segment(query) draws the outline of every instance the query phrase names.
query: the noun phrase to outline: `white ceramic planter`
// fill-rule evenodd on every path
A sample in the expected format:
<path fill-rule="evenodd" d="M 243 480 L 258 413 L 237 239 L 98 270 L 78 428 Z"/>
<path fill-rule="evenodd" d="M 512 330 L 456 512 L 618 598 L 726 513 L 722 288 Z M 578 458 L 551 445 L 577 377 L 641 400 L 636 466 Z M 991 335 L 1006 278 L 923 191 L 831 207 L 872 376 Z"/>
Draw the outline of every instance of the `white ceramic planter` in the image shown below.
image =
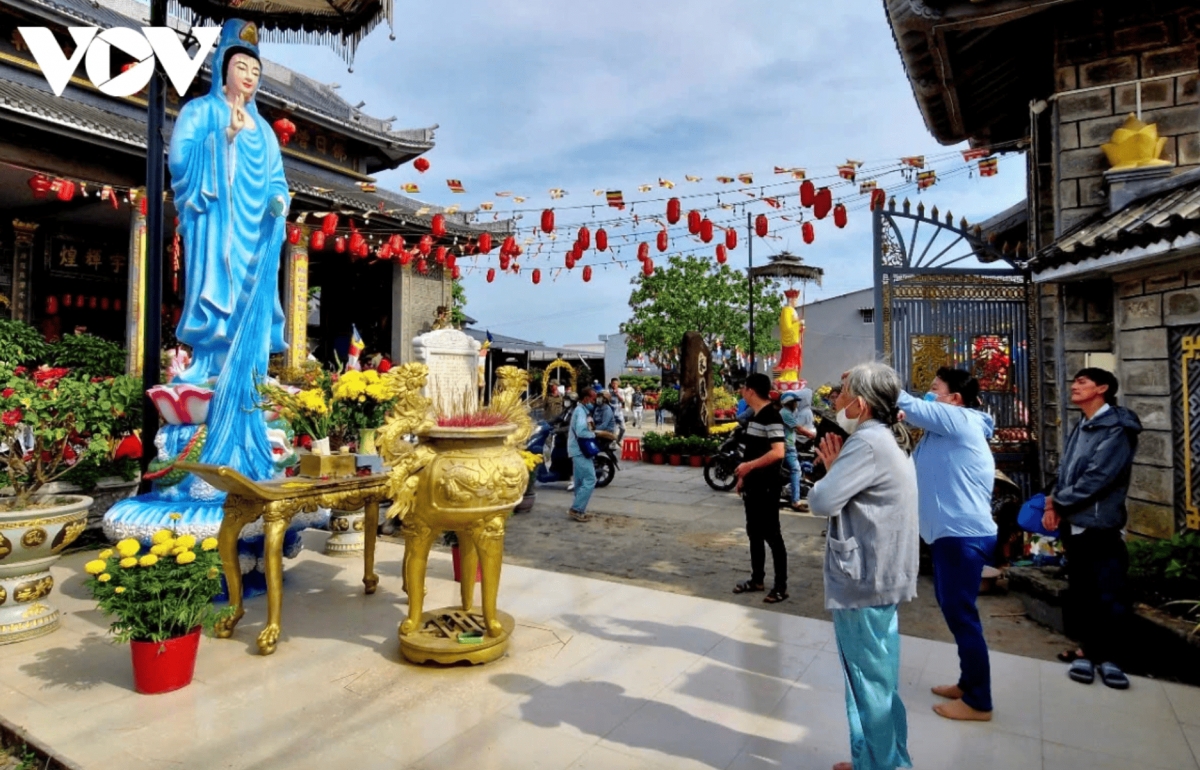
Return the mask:
<path fill-rule="evenodd" d="M 325 555 L 344 557 L 363 556 L 365 545 L 364 523 L 365 513 L 363 509 L 353 511 L 331 510 L 328 527 L 331 534 L 326 542 L 325 549 Z"/>
<path fill-rule="evenodd" d="M 34 499 L 59 502 L 55 506 L 16 511 L 0 511 L 0 644 L 13 643 L 50 633 L 59 626 L 59 612 L 48 599 L 55 583 L 49 571 L 64 549 L 84 531 L 93 498 L 81 495 L 43 495 Z"/>

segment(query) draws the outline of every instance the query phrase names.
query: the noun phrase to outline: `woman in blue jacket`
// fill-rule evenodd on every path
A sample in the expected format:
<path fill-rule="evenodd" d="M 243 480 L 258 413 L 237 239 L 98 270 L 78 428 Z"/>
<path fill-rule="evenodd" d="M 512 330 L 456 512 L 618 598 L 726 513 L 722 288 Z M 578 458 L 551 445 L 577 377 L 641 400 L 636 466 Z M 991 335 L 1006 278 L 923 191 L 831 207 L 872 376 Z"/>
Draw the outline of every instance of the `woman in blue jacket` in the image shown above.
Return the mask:
<path fill-rule="evenodd" d="M 918 400 L 903 392 L 898 402 L 907 422 L 925 432 L 913 455 L 917 474 L 921 538 L 931 545 L 936 598 L 957 644 L 960 661 L 960 677 L 957 684 L 934 686 L 933 693 L 950 700 L 934 707 L 935 712 L 949 719 L 989 721 L 992 716 L 989 657 L 976 604 L 983 566 L 992 560 L 998 532 L 990 511 L 995 474 L 994 459 L 988 443 L 994 428 L 992 417 L 978 410 L 979 382 L 966 371 L 945 367 L 939 369 L 926 400 Z"/>

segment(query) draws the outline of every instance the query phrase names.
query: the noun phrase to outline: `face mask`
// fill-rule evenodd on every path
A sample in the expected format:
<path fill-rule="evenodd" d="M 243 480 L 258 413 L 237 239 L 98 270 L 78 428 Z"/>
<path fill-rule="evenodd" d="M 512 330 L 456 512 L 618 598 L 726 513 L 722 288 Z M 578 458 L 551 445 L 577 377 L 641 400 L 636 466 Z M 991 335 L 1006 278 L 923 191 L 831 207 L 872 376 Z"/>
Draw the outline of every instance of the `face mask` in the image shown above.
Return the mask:
<path fill-rule="evenodd" d="M 927 402 L 937 402 L 938 398 L 937 394 L 931 391 L 924 394 L 923 400 Z"/>
<path fill-rule="evenodd" d="M 849 435 L 853 434 L 859 425 L 859 419 L 849 418 L 846 413 L 846 409 L 844 408 L 837 412 L 835 419 L 840 428 Z"/>

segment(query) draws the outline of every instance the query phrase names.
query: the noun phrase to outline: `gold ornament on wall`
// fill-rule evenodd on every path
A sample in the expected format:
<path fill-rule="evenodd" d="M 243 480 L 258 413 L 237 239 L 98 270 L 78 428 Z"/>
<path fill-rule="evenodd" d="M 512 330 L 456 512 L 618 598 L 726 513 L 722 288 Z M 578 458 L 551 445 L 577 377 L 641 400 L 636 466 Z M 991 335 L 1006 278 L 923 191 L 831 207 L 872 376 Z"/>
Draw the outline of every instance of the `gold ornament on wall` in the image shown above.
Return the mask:
<path fill-rule="evenodd" d="M 1171 162 L 1160 158 L 1167 140 L 1158 136 L 1157 125 L 1153 123 L 1147 124 L 1137 118 L 1134 114 L 1130 114 L 1123 125 L 1113 132 L 1110 142 L 1101 146 L 1111 166 L 1110 170 L 1115 171 L 1146 167 L 1169 166 Z"/>

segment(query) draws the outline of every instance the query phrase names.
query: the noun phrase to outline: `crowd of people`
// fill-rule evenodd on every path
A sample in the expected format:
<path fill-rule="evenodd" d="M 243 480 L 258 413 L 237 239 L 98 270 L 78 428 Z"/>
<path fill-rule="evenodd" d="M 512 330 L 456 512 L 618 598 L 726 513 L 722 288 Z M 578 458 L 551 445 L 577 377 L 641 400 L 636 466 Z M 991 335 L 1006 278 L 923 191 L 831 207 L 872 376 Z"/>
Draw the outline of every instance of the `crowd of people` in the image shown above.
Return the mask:
<path fill-rule="evenodd" d="M 844 673 L 852 762 L 835 765 L 835 770 L 881 770 L 912 766 L 907 747 L 907 715 L 899 693 L 900 646 L 897 606 L 916 597 L 921 539 L 931 548 L 935 596 L 958 647 L 960 673 L 956 683 L 933 686 L 932 693 L 944 699 L 933 710 L 951 720 L 989 721 L 993 714 L 989 655 L 977 606 L 982 573 L 996 549 L 997 527 L 990 508 L 996 467 L 989 444 L 995 424 L 981 408 L 979 383 L 968 371 L 940 368 L 928 394 L 919 400 L 904 391 L 901 377 L 886 364 L 871 362 L 846 371 L 834 404 L 836 431 L 823 424 L 814 462 L 822 474 L 807 497 L 812 514 L 828 518 L 824 565 L 825 605 L 831 612 Z M 1082 645 L 1061 654 L 1072 680 L 1090 685 L 1096 678 L 1116 690 L 1130 687 L 1117 661 L 1122 659 L 1128 610 L 1125 587 L 1128 558 L 1122 532 L 1126 519 L 1125 499 L 1140 426 L 1136 415 L 1116 404 L 1117 380 L 1109 371 L 1086 367 L 1071 382 L 1071 400 L 1083 417 L 1067 439 L 1056 479 L 1045 492 L 1044 528 L 1062 537 L 1067 557 L 1072 608 Z M 751 557 L 751 577 L 734 585 L 735 594 L 765 590 L 765 549 L 771 548 L 775 581 L 763 600 L 771 604 L 787 599 L 787 554 L 780 527 L 782 466 L 792 467 L 793 433 L 817 435 L 803 415 L 812 397 L 771 401 L 768 376 L 753 373 L 742 386 L 738 417 L 745 422 L 745 460 L 737 469 L 737 488 L 743 498 Z M 922 430 L 923 436 L 909 455 L 908 426 Z"/>

